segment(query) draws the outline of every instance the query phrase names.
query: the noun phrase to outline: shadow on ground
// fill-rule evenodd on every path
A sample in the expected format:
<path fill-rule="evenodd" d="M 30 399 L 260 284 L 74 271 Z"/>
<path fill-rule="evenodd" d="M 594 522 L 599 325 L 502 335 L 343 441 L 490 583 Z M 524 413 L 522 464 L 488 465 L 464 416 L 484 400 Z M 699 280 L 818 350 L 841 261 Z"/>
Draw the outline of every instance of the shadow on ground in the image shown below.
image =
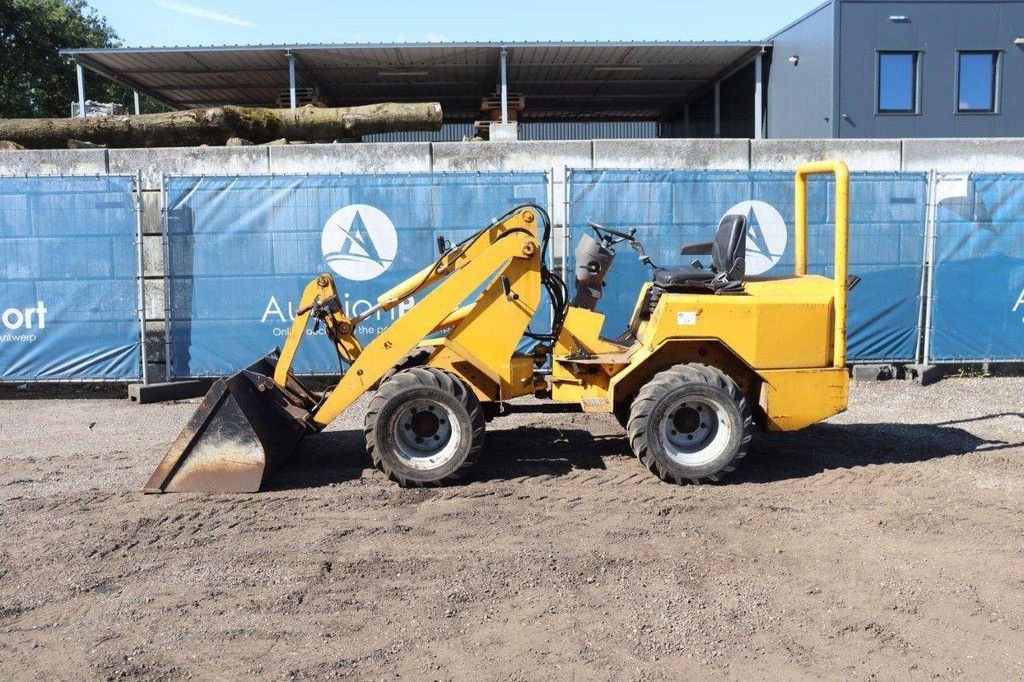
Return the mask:
<path fill-rule="evenodd" d="M 302 441 L 288 460 L 272 474 L 266 487 L 270 490 L 281 490 L 320 487 L 361 478 L 364 470 L 373 468 L 365 449 L 364 433 L 360 430 L 328 431 L 309 436 Z"/>
<path fill-rule="evenodd" d="M 983 439 L 961 428 L 946 425 L 877 423 L 873 424 L 818 424 L 798 432 L 754 436 L 748 457 L 730 478 L 730 482 L 764 483 L 811 476 L 830 470 L 870 465 L 915 463 L 976 452 L 1018 447 L 1024 444 Z"/>
<path fill-rule="evenodd" d="M 982 439 L 961 428 L 950 425 L 907 424 L 880 424 L 819 424 L 796 433 L 755 435 L 746 458 L 726 483 L 762 483 L 808 477 L 830 470 L 877 464 L 904 464 L 972 453 L 1024 446 L 1024 444 Z M 594 435 L 585 430 L 542 427 L 521 427 L 488 432 L 481 460 L 465 483 L 508 480 L 528 476 L 565 476 L 577 470 L 604 470 L 610 458 L 634 458 L 624 435 Z M 372 466 L 366 454 L 362 431 L 351 430 L 327 432 L 306 439 L 290 460 L 270 481 L 272 489 L 317 487 L 359 478 Z"/>

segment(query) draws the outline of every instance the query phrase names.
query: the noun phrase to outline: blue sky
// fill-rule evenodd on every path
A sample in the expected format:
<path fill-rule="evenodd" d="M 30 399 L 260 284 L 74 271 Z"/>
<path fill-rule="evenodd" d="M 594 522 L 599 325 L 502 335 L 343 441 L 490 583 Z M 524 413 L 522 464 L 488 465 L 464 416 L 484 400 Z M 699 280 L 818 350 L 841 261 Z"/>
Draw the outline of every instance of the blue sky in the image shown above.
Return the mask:
<path fill-rule="evenodd" d="M 127 46 L 345 42 L 493 41 L 548 40 L 737 40 L 762 39 L 819 4 L 821 0 L 631 0 L 522 0 L 482 2 L 478 0 L 345 0 L 341 1 L 283 0 L 90 0 L 90 5 L 107 18 Z"/>

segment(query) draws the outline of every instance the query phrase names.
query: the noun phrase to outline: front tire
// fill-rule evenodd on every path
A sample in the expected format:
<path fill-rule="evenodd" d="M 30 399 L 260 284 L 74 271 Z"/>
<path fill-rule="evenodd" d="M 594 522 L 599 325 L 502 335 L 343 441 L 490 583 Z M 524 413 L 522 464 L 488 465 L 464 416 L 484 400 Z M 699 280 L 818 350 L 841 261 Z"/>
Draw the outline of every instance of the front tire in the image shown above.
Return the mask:
<path fill-rule="evenodd" d="M 400 358 L 396 365 L 387 371 L 377 383 L 372 390 L 376 390 L 396 374 L 407 369 L 426 365 L 430 358 L 434 349 L 429 347 L 417 346 Z"/>
<path fill-rule="evenodd" d="M 735 469 L 737 464 L 746 454 L 751 435 L 752 415 L 745 396 L 734 381 L 720 370 L 701 364 L 676 365 L 659 373 L 641 389 L 631 407 L 627 430 L 630 445 L 641 462 L 664 481 L 679 484 L 688 483 L 717 482 Z"/>
<path fill-rule="evenodd" d="M 480 456 L 484 436 L 484 417 L 480 404 L 475 395 L 461 380 L 442 370 L 430 367 L 418 367 L 398 372 L 380 386 L 369 405 L 364 422 L 367 450 L 376 466 L 393 480 L 404 486 L 437 485 L 461 479 Z"/>

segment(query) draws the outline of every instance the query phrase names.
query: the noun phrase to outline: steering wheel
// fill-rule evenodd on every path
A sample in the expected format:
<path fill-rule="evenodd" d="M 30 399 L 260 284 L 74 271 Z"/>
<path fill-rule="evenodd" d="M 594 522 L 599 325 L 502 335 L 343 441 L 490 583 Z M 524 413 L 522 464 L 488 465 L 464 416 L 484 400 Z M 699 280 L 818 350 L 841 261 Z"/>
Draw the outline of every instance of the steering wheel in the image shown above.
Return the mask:
<path fill-rule="evenodd" d="M 588 221 L 588 225 L 602 238 L 602 233 L 605 233 L 619 237 L 619 241 L 633 241 L 635 240 L 634 236 L 636 232 L 636 228 L 632 228 L 628 234 L 620 231 L 605 227 L 593 221 Z"/>
<path fill-rule="evenodd" d="M 639 260 L 644 264 L 656 270 L 657 267 L 646 253 L 642 244 L 635 238 L 636 228 L 631 228 L 628 233 L 605 227 L 593 221 L 588 221 L 588 225 L 594 230 L 605 246 L 610 247 L 623 242 L 628 243 L 630 247 L 638 253 Z M 607 235 L 611 235 L 619 239 L 613 239 Z"/>

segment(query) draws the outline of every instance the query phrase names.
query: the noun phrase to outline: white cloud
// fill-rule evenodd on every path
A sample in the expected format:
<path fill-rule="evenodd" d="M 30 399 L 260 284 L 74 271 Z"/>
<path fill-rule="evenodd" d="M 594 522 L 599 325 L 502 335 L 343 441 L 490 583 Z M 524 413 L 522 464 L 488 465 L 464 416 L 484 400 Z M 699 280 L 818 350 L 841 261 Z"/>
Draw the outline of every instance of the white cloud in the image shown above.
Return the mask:
<path fill-rule="evenodd" d="M 247 28 L 255 26 L 252 22 L 238 17 L 209 10 L 202 7 L 174 1 L 175 0 L 153 0 L 154 4 L 172 11 L 216 22 L 224 23 Z"/>

